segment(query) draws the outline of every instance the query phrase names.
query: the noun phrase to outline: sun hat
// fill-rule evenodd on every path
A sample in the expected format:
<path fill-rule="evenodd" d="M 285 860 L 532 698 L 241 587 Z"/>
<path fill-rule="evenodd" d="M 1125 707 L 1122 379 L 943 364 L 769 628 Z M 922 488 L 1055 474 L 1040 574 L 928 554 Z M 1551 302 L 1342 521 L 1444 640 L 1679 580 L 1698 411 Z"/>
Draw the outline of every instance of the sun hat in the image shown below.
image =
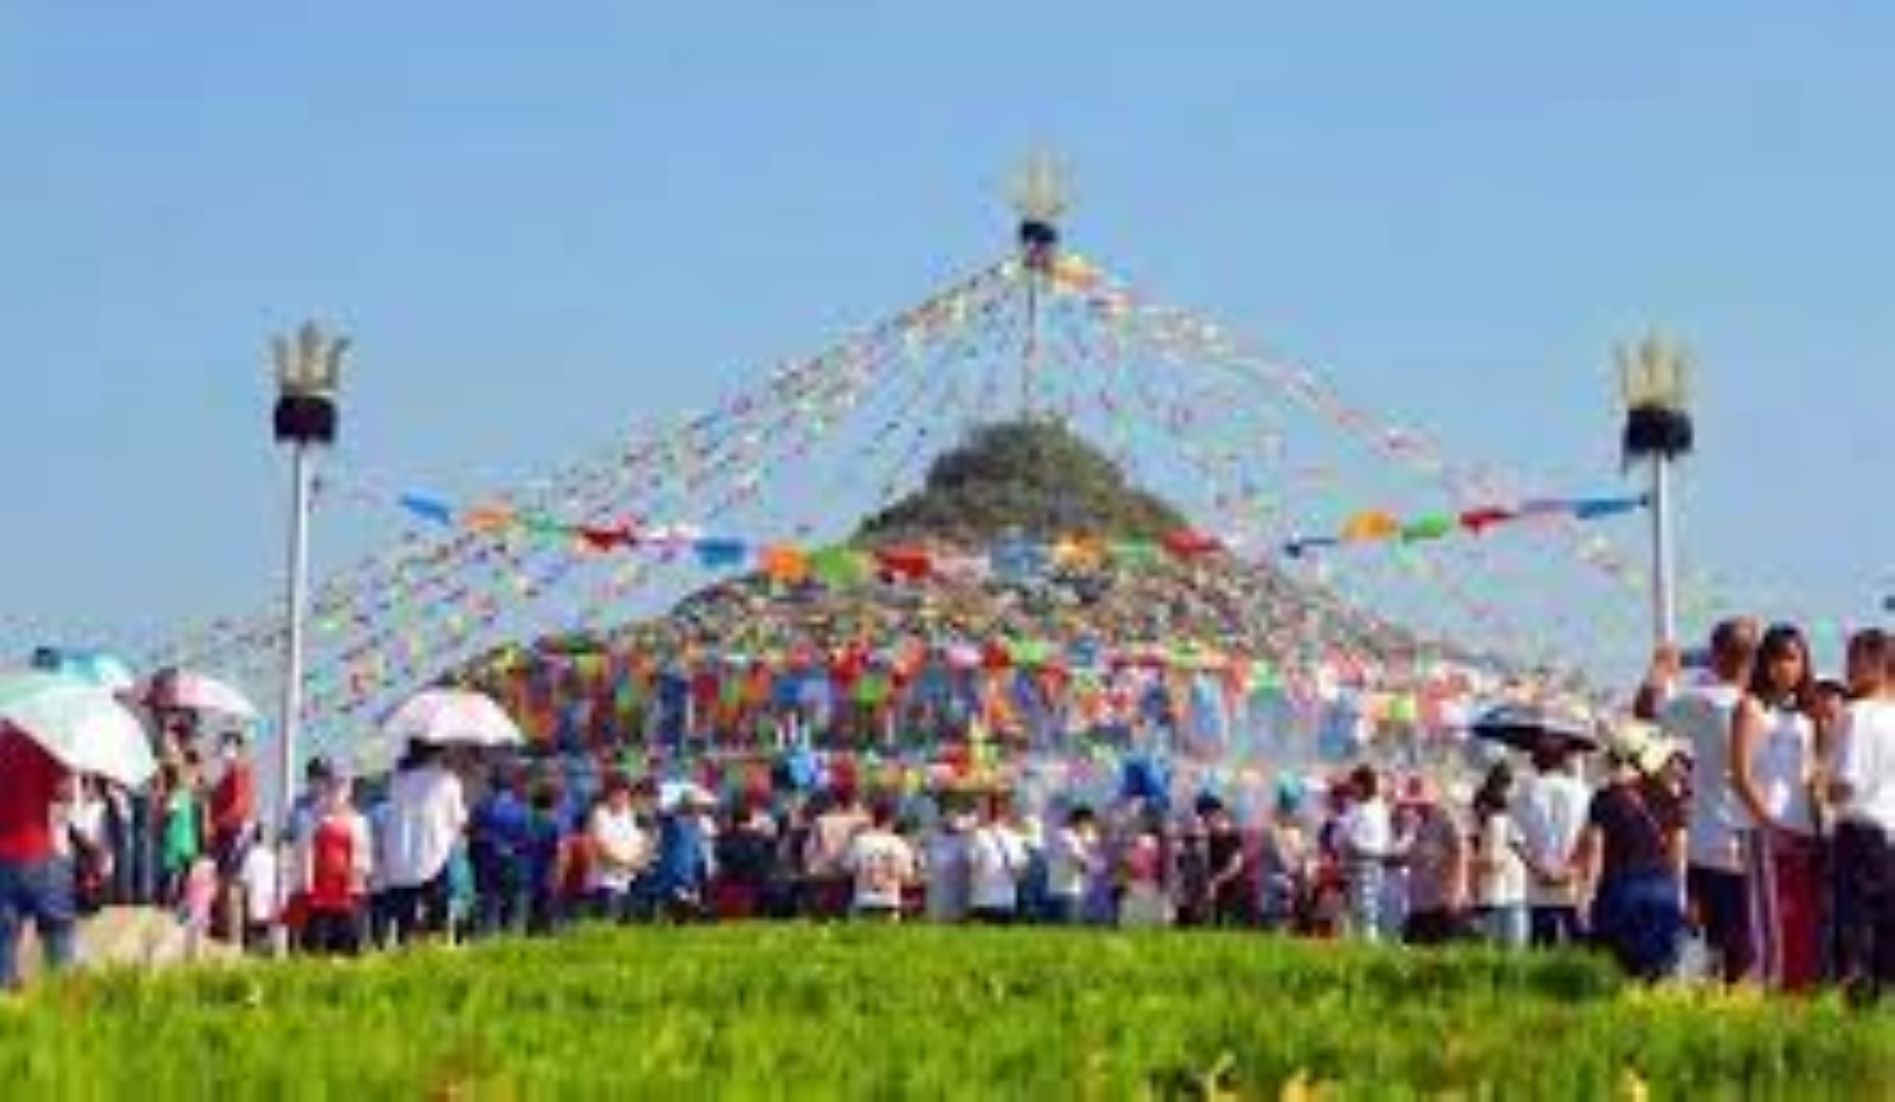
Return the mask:
<path fill-rule="evenodd" d="M 1675 748 L 1652 724 L 1636 719 L 1620 720 L 1612 729 L 1606 745 L 1613 759 L 1646 775 L 1656 774 L 1666 766 L 1675 754 Z"/>

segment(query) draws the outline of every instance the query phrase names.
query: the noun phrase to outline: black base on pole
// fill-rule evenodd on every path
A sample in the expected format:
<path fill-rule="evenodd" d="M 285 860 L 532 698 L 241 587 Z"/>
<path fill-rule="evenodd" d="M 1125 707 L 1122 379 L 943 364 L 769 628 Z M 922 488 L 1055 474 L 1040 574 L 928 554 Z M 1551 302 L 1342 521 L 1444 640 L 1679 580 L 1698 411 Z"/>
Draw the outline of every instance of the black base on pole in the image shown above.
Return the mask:
<path fill-rule="evenodd" d="M 1057 229 L 1052 223 L 1029 218 L 1021 223 L 1019 229 L 1019 239 L 1028 267 L 1043 271 L 1050 266 L 1058 244 L 1059 237 Z"/>
<path fill-rule="evenodd" d="M 1622 453 L 1626 462 L 1654 456 L 1673 458 L 1688 454 L 1694 446 L 1694 428 L 1689 414 L 1683 411 L 1656 407 L 1630 409 L 1627 415 L 1622 437 Z"/>
<path fill-rule="evenodd" d="M 275 437 L 278 442 L 310 443 L 327 445 L 334 442 L 338 425 L 338 413 L 335 403 L 329 398 L 317 395 L 286 395 L 279 398 L 275 406 L 273 418 Z"/>

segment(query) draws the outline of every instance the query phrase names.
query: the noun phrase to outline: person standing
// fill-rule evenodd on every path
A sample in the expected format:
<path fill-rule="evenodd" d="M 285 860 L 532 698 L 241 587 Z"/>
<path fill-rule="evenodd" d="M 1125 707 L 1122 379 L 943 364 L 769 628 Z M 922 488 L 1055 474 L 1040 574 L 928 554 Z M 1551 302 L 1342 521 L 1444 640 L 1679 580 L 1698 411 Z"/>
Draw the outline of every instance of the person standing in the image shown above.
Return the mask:
<path fill-rule="evenodd" d="M 362 947 L 366 922 L 365 907 L 373 857 L 373 845 L 368 820 L 353 806 L 351 782 L 345 777 L 335 774 L 327 784 L 308 834 L 300 840 L 298 867 L 302 870 L 305 905 L 304 948 L 314 955 L 355 955 Z"/>
<path fill-rule="evenodd" d="M 1171 901 L 1165 890 L 1165 858 L 1160 825 L 1153 823 L 1133 823 L 1129 828 L 1132 833 L 1121 855 L 1123 890 L 1117 909 L 1117 925 L 1125 929 L 1157 928 L 1170 925 L 1173 919 Z"/>
<path fill-rule="evenodd" d="M 239 876 L 240 886 L 244 896 L 244 927 L 243 945 L 246 951 L 258 955 L 267 954 L 272 947 L 271 930 L 283 916 L 282 898 L 284 885 L 280 882 L 279 857 L 276 840 L 259 826 L 256 836 L 247 847 Z"/>
<path fill-rule="evenodd" d="M 1833 858 L 1833 895 L 1836 911 L 1836 975 L 1853 1000 L 1873 1001 L 1895 984 L 1895 646 L 1886 632 L 1871 629 L 1852 636 L 1847 655 L 1847 676 L 1852 699 L 1843 715 L 1834 749 L 1835 766 L 1829 792 L 1837 813 Z"/>
<path fill-rule="evenodd" d="M 1708 669 L 1686 682 L 1676 648 L 1660 648 L 1633 707 L 1639 719 L 1652 721 L 1687 747 L 1691 758 L 1687 879 L 1688 899 L 1695 921 L 1718 958 L 1725 983 L 1735 983 L 1752 976 L 1755 960 L 1749 913 L 1749 895 L 1740 837 L 1747 815 L 1735 792 L 1731 748 L 1736 714 L 1752 675 L 1758 643 L 1758 626 L 1750 619 L 1730 619 L 1717 624 L 1710 637 Z"/>
<path fill-rule="evenodd" d="M 1224 927 L 1244 927 L 1252 924 L 1257 889 L 1251 871 L 1251 862 L 1245 852 L 1245 841 L 1231 812 L 1219 799 L 1206 798 L 1199 801 L 1199 812 L 1204 818 L 1208 833 L 1207 845 L 1211 874 L 1210 881 L 1211 915 L 1214 924 Z"/>
<path fill-rule="evenodd" d="M 1731 749 L 1735 792 L 1751 819 L 1744 835 L 1752 935 L 1762 978 L 1770 987 L 1788 991 L 1808 990 L 1819 981 L 1822 967 L 1822 850 L 1814 797 L 1818 761 L 1816 727 L 1811 713 L 1813 678 L 1807 645 L 1796 628 L 1778 624 L 1764 634 L 1750 691 L 1737 711 Z"/>
<path fill-rule="evenodd" d="M 924 851 L 926 878 L 926 909 L 929 922 L 955 925 L 966 920 L 972 907 L 971 839 L 974 825 L 969 814 L 960 808 L 944 808 L 939 819 L 928 835 Z"/>
<path fill-rule="evenodd" d="M 1352 772 L 1349 785 L 1351 801 L 1338 826 L 1338 847 L 1342 861 L 1347 898 L 1348 933 L 1359 940 L 1376 941 L 1384 939 L 1381 904 L 1387 863 L 1394 853 L 1395 843 L 1391 813 L 1383 793 L 1381 777 L 1373 766 L 1361 765 Z"/>
<path fill-rule="evenodd" d="M 205 850 L 203 808 L 199 795 L 193 755 L 186 754 L 166 762 L 161 769 L 160 830 L 160 856 L 159 865 L 163 887 L 162 903 L 173 908 L 181 908 L 185 901 L 188 880 L 193 867 Z"/>
<path fill-rule="evenodd" d="M 1492 769 L 1474 798 L 1473 808 L 1476 827 L 1475 870 L 1475 903 L 1482 919 L 1484 935 L 1491 943 L 1510 949 L 1524 948 L 1528 944 L 1527 869 L 1523 858 L 1524 840 L 1510 810 L 1512 782 L 1511 772 L 1504 762 Z"/>
<path fill-rule="evenodd" d="M 529 856 L 531 813 L 522 794 L 523 779 L 518 769 L 510 766 L 495 770 L 489 790 L 473 811 L 468 848 L 477 902 L 476 930 L 481 936 L 525 932 L 531 907 Z"/>
<path fill-rule="evenodd" d="M 985 819 L 973 833 L 969 849 L 972 918 L 977 922 L 994 925 L 1012 924 L 1019 916 L 1019 891 L 1029 857 L 1025 840 L 1013 827 L 1011 802 L 1003 793 L 989 796 Z"/>
<path fill-rule="evenodd" d="M 1177 826 L 1171 853 L 1172 859 L 1169 879 L 1172 889 L 1172 909 L 1175 925 L 1187 928 L 1207 925 L 1211 916 L 1211 890 L 1212 870 L 1208 842 L 1208 833 L 1203 818 L 1194 811 L 1185 815 Z"/>
<path fill-rule="evenodd" d="M 1300 925 L 1310 876 L 1311 857 L 1309 840 L 1304 829 L 1301 816 L 1302 794 L 1299 786 L 1279 780 L 1272 816 L 1262 829 L 1259 847 L 1259 912 L 1263 928 L 1274 932 L 1295 933 Z"/>
<path fill-rule="evenodd" d="M 227 731 L 219 739 L 218 752 L 221 771 L 208 795 L 208 831 L 210 850 L 219 878 L 219 926 L 235 941 L 239 941 L 244 922 L 241 877 L 244 852 L 253 834 L 252 828 L 256 821 L 256 787 L 254 767 L 246 751 L 245 739 L 239 731 Z"/>
<path fill-rule="evenodd" d="M 1062 925 L 1077 925 L 1083 921 L 1092 883 L 1102 863 L 1095 814 L 1089 806 L 1081 805 L 1071 808 L 1064 825 L 1053 834 L 1048 850 L 1048 885 L 1049 907 L 1054 923 Z"/>
<path fill-rule="evenodd" d="M 856 833 L 868 825 L 868 817 L 862 808 L 853 784 L 837 783 L 825 807 L 814 817 L 805 856 L 805 865 L 813 917 L 824 919 L 840 918 L 847 913 L 854 883 L 842 864 Z"/>
<path fill-rule="evenodd" d="M 1571 743 L 1562 742 L 1537 748 L 1533 756 L 1534 773 L 1513 809 L 1522 842 L 1527 874 L 1527 901 L 1530 911 L 1531 943 L 1538 947 L 1562 947 L 1579 941 L 1577 879 L 1571 860 L 1587 820 L 1593 792 L 1578 778 L 1577 755 Z"/>
<path fill-rule="evenodd" d="M 567 836 L 567 820 L 560 812 L 559 792 L 553 782 L 542 780 L 533 787 L 527 833 L 526 863 L 529 903 L 527 929 L 530 934 L 543 935 L 553 933 L 564 920 L 564 870 L 562 866 Z"/>
<path fill-rule="evenodd" d="M 770 815 L 766 796 L 746 794 L 732 811 L 727 828 L 718 833 L 716 863 L 718 871 L 712 893 L 714 914 L 720 919 L 749 919 L 765 913 L 765 901 L 774 875 L 778 841 L 775 821 Z"/>
<path fill-rule="evenodd" d="M 1467 838 L 1451 807 L 1441 799 L 1438 789 L 1426 778 L 1417 778 L 1411 801 L 1414 827 L 1407 849 L 1409 904 L 1402 937 L 1405 943 L 1418 946 L 1442 945 L 1460 938 L 1467 913 L 1469 863 Z"/>
<path fill-rule="evenodd" d="M 70 859 L 74 878 L 75 912 L 80 915 L 93 915 L 106 904 L 114 871 L 115 854 L 111 846 L 107 797 L 100 790 L 100 782 L 94 777 L 76 776 L 65 788 L 70 797 L 61 803 L 62 814 L 56 814 L 55 848 Z"/>
<path fill-rule="evenodd" d="M 633 917 L 635 884 L 650 862 L 652 846 L 647 834 L 639 824 L 632 797 L 632 786 L 626 778 L 615 775 L 608 780 L 603 799 L 594 807 L 587 820 L 589 862 L 586 889 L 597 916 L 608 921 L 627 922 Z"/>
<path fill-rule="evenodd" d="M 60 970 L 72 964 L 76 946 L 73 870 L 70 861 L 59 858 L 53 830 L 55 805 L 72 778 L 66 769 L 23 733 L 0 722 L 0 991 L 20 986 L 17 956 L 22 928 L 29 921 L 34 924 L 48 971 Z"/>
<path fill-rule="evenodd" d="M 667 811 L 662 809 L 658 823 L 657 854 L 653 880 L 656 916 L 672 921 L 698 920 L 706 916 L 707 889 L 714 873 L 715 826 L 713 820 L 716 804 L 709 793 L 692 787 L 686 790 Z"/>
<path fill-rule="evenodd" d="M 878 802 L 871 808 L 869 825 L 856 834 L 844 859 L 844 865 L 854 877 L 853 914 L 858 918 L 888 922 L 899 921 L 902 916 L 904 891 L 915 875 L 915 855 L 907 841 L 894 831 L 894 808 L 886 802 Z"/>
<path fill-rule="evenodd" d="M 1633 976 L 1647 980 L 1660 980 L 1675 970 L 1681 954 L 1685 924 L 1680 877 L 1686 860 L 1686 812 L 1682 806 L 1681 777 L 1674 772 L 1676 757 L 1658 739 L 1654 730 L 1638 720 L 1624 724 L 1614 735 L 1609 750 L 1613 773 L 1608 783 L 1593 798 L 1573 861 L 1580 877 L 1582 896 L 1591 900 L 1589 924 L 1593 937 Z"/>
<path fill-rule="evenodd" d="M 449 867 L 469 819 L 461 781 L 445 764 L 441 748 L 415 742 L 406 761 L 390 781 L 386 812 L 383 881 L 388 891 L 392 933 L 396 942 L 445 931 L 449 920 L 450 897 Z"/>

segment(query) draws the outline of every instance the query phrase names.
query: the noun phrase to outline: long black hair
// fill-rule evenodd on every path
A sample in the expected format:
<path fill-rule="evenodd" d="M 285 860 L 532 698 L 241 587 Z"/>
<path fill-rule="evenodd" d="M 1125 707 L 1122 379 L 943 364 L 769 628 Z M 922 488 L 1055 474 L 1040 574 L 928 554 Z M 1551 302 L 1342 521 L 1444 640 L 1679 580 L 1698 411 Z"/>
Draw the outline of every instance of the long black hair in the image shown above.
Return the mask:
<path fill-rule="evenodd" d="M 1779 623 L 1770 627 L 1763 635 L 1752 671 L 1750 690 L 1752 695 L 1769 707 L 1781 707 L 1785 702 L 1785 695 L 1770 682 L 1770 669 L 1774 660 L 1793 650 L 1801 657 L 1802 672 L 1798 683 L 1789 690 L 1789 699 L 1795 709 L 1808 713 L 1814 710 L 1816 681 L 1809 646 L 1802 632 L 1794 625 Z"/>
<path fill-rule="evenodd" d="M 1508 811 L 1513 781 L 1512 769 L 1505 760 L 1495 764 L 1487 774 L 1473 798 L 1472 805 L 1477 817 L 1484 819 L 1490 815 L 1504 814 Z"/>

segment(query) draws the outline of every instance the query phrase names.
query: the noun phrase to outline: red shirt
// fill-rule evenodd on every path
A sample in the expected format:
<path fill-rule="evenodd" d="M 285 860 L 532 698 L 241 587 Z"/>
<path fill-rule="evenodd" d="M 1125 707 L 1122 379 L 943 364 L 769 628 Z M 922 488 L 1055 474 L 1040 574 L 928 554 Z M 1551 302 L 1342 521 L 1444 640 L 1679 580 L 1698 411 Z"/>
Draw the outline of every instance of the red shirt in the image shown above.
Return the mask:
<path fill-rule="evenodd" d="M 55 853 L 50 813 L 67 770 L 33 741 L 13 728 L 0 725 L 0 860 L 12 862 L 34 862 L 50 859 Z"/>
<path fill-rule="evenodd" d="M 322 912 L 349 911 L 355 906 L 357 887 L 355 872 L 357 835 L 354 815 L 329 815 L 322 819 L 313 832 L 310 845 L 311 866 L 309 904 L 311 910 Z"/>
<path fill-rule="evenodd" d="M 240 758 L 232 762 L 209 796 L 212 835 L 221 842 L 232 839 L 242 831 L 255 815 L 255 789 L 254 768 L 248 760 Z"/>

